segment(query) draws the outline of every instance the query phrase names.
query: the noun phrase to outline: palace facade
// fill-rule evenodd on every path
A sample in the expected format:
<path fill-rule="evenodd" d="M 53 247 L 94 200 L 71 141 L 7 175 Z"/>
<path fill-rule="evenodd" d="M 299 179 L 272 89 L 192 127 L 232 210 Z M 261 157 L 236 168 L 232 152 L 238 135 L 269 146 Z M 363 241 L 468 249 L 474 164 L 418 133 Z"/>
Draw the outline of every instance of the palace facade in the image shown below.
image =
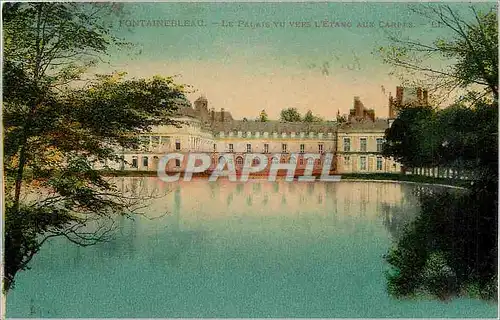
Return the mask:
<path fill-rule="evenodd" d="M 122 170 L 156 171 L 160 159 L 167 153 L 180 153 L 185 155 L 184 160 L 174 159 L 169 161 L 166 168 L 167 172 L 181 172 L 186 165 L 188 153 L 206 153 L 211 155 L 211 165 L 209 170 L 215 169 L 222 154 L 229 153 L 234 154 L 235 170 L 241 169 L 246 153 L 261 153 L 268 157 L 268 169 L 272 163 L 296 163 L 297 172 L 304 170 L 308 162 L 314 164 L 314 171 L 321 170 L 327 152 L 335 154 L 330 173 L 374 173 L 401 172 L 401 165 L 392 159 L 383 157 L 381 153 L 385 131 L 391 123 L 391 118 L 395 117 L 394 104 L 403 100 L 403 88 L 398 86 L 396 99 L 389 98 L 389 118 L 376 118 L 373 109 L 366 109 L 358 97 L 354 97 L 354 105 L 345 121 L 317 122 L 310 123 L 300 122 L 290 123 L 270 120 L 265 122 L 233 119 L 231 113 L 223 109 L 216 111 L 208 108 L 209 101 L 201 95 L 194 103 L 194 107 L 187 101 L 181 102 L 174 119 L 183 123 L 179 126 L 168 125 L 155 127 L 149 134 L 141 136 L 144 147 L 140 150 L 122 150 L 123 161 L 109 166 Z M 304 154 L 315 154 L 315 159 L 304 159 Z"/>

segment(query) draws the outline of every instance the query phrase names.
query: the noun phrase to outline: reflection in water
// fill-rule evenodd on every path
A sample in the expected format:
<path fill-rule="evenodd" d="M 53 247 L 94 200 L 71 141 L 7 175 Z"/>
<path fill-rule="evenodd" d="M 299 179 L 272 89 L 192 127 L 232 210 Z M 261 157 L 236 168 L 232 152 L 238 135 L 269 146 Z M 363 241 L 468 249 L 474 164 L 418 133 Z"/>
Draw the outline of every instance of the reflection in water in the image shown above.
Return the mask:
<path fill-rule="evenodd" d="M 382 201 L 380 204 L 381 210 L 380 209 L 384 225 L 394 239 L 399 239 L 407 225 L 413 221 L 417 216 L 419 212 L 419 202 L 418 200 L 423 193 L 432 194 L 443 188 L 439 186 L 417 185 L 402 185 L 401 190 L 401 195 L 400 200 L 395 203 L 390 203 Z"/>
<path fill-rule="evenodd" d="M 309 195 L 312 195 L 314 192 L 314 183 L 309 183 L 307 189 Z"/>
<path fill-rule="evenodd" d="M 239 196 L 242 192 L 244 187 L 244 184 L 242 183 L 240 183 L 236 185 L 236 192 Z"/>
<path fill-rule="evenodd" d="M 80 248 L 61 240 L 49 242 L 33 260 L 31 271 L 20 273 L 16 287 L 8 296 L 8 317 L 15 317 L 187 317 L 358 317 L 496 317 L 496 308 L 478 301 L 461 299 L 445 304 L 435 301 L 396 301 L 387 294 L 384 272 L 387 268 L 382 258 L 391 244 L 391 234 L 396 237 L 401 227 L 417 211 L 415 192 L 423 192 L 411 185 L 373 182 L 303 183 L 279 181 L 275 183 L 261 181 L 244 184 L 225 181 L 210 183 L 204 180 L 166 184 L 152 178 L 126 179 L 119 182 L 125 192 L 149 192 L 156 189 L 166 196 L 152 201 L 148 214 L 152 218 L 118 218 L 116 240 L 91 247 Z"/>
<path fill-rule="evenodd" d="M 279 183 L 274 183 L 273 185 L 274 191 L 275 193 L 279 193 Z"/>

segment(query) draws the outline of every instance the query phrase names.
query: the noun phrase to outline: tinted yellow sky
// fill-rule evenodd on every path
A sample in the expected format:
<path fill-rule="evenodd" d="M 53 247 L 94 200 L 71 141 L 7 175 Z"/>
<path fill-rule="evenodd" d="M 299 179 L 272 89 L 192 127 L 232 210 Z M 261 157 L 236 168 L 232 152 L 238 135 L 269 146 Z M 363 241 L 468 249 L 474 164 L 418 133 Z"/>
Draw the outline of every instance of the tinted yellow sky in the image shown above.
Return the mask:
<path fill-rule="evenodd" d="M 112 55 L 112 60 L 106 71 L 126 71 L 133 77 L 169 76 L 179 74 L 178 82 L 191 85 L 197 92 L 187 96 L 192 102 L 202 93 L 209 99 L 209 108 L 224 109 L 231 112 L 234 118 L 256 118 L 263 108 L 271 118 L 278 119 L 280 110 L 293 106 L 303 114 L 308 110 L 329 120 L 335 119 L 338 109 L 344 115 L 352 108 L 354 96 L 359 96 L 365 107 L 375 109 L 376 117 L 388 117 L 388 95 L 401 83 L 389 75 L 389 68 L 376 53 L 378 48 L 390 46 L 389 35 L 402 39 L 407 37 L 413 41 L 429 43 L 440 37 L 450 37 L 450 30 L 431 24 L 428 19 L 412 11 L 412 6 L 434 6 L 440 4 L 380 3 L 327 3 L 124 3 L 125 14 L 115 20 L 116 31 L 121 37 L 135 45 L 136 54 L 119 51 Z M 473 18 L 468 3 L 452 4 L 467 18 Z M 434 65 L 448 64 L 447 60 L 435 60 Z"/>
<path fill-rule="evenodd" d="M 394 94 L 397 81 L 377 80 L 374 76 L 369 74 L 346 72 L 328 75 L 322 75 L 318 70 L 284 69 L 263 69 L 256 71 L 253 65 L 231 64 L 226 64 L 210 61 L 184 61 L 180 62 L 170 62 L 142 63 L 121 66 L 120 70 L 128 72 L 129 76 L 136 77 L 150 76 L 157 74 L 179 74 L 178 82 L 192 85 L 196 92 L 187 95 L 192 102 L 201 94 L 205 95 L 209 101 L 209 107 L 218 110 L 224 108 L 232 113 L 234 118 L 254 118 L 258 116 L 261 110 L 265 109 L 270 118 L 278 118 L 280 110 L 289 107 L 296 107 L 301 113 L 305 113 L 309 109 L 327 119 L 334 119 L 338 109 L 343 114 L 348 112 L 352 108 L 354 96 L 359 96 L 366 107 L 375 109 L 377 116 L 383 118 L 388 116 L 388 95 L 390 91 Z M 385 94 L 381 86 L 385 87 Z"/>

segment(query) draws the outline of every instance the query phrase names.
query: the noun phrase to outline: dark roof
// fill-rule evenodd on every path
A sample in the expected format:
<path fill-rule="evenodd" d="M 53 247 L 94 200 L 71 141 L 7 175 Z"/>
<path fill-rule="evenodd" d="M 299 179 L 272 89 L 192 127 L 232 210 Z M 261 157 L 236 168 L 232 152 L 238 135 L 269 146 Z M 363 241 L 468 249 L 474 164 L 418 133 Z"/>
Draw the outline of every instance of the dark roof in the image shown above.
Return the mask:
<path fill-rule="evenodd" d="M 304 132 L 308 133 L 309 132 L 334 132 L 336 127 L 336 123 L 332 122 L 311 123 L 297 122 L 291 122 L 269 121 L 265 122 L 253 121 L 234 120 L 227 122 L 216 122 L 211 125 L 214 132 L 228 132 L 232 131 L 251 132 L 267 132 L 271 133 L 275 132 L 280 133 L 289 133 L 293 132 L 297 133 Z"/>
<path fill-rule="evenodd" d="M 385 131 L 388 127 L 388 123 L 386 119 L 377 119 L 373 122 L 369 120 L 355 121 L 346 123 L 342 123 L 339 128 L 339 132 L 360 132 L 381 131 Z"/>

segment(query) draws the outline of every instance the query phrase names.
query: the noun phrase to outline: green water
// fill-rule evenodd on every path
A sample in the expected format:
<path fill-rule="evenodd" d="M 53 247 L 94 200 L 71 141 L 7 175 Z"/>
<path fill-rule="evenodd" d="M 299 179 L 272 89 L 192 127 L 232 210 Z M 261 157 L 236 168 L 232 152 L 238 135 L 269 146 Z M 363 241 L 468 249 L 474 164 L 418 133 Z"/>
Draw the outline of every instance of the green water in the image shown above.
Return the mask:
<path fill-rule="evenodd" d="M 414 185 L 370 182 L 313 183 L 261 182 L 240 183 L 196 181 L 166 185 L 153 178 L 125 178 L 119 184 L 126 190 L 147 193 L 158 192 L 166 195 L 153 201 L 147 211 L 148 218 L 118 219 L 115 240 L 83 249 L 60 239 L 47 243 L 31 263 L 32 270 L 19 273 L 15 287 L 7 296 L 7 317 L 88 317 L 151 317 L 275 317 L 373 318 L 390 317 L 497 317 L 497 306 L 478 300 L 456 299 L 446 303 L 433 300 L 395 300 L 386 293 L 384 271 L 388 268 L 382 257 L 387 251 L 398 226 L 415 215 Z"/>

